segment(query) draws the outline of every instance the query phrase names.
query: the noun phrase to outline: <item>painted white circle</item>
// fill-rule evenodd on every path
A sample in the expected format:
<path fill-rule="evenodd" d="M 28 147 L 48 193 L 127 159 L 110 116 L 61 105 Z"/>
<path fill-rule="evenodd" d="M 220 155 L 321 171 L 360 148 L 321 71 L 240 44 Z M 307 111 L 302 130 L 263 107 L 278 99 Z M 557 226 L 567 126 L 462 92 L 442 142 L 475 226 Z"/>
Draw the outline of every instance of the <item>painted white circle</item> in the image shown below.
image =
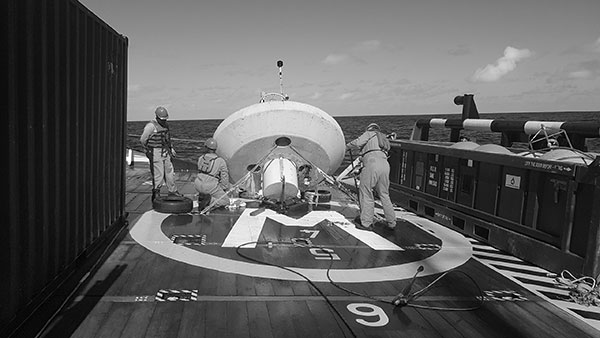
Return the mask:
<path fill-rule="evenodd" d="M 431 256 L 421 260 L 394 265 L 370 268 L 342 269 L 331 269 L 329 275 L 333 281 L 343 283 L 352 283 L 390 281 L 411 278 L 419 266 L 423 266 L 424 270 L 418 276 L 424 276 L 444 272 L 464 264 L 472 255 L 472 245 L 465 237 L 436 223 L 410 213 L 397 212 L 398 217 L 424 229 L 441 240 L 442 244 L 440 250 Z M 164 219 L 171 215 L 156 212 L 152 210 L 143 214 L 130 231 L 131 237 L 140 244 L 151 251 L 174 260 L 203 268 L 255 277 L 295 281 L 305 280 L 298 275 L 278 267 L 235 260 L 197 251 L 174 243 L 161 231 L 161 225 Z M 328 282 L 327 269 L 288 267 L 315 282 Z"/>

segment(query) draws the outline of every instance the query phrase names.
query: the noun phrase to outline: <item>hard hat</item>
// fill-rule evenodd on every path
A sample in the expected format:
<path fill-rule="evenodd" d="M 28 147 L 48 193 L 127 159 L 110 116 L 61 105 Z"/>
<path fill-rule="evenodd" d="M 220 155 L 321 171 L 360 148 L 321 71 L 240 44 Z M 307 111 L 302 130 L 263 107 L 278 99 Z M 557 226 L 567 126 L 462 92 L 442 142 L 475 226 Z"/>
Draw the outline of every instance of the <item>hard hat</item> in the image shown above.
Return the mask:
<path fill-rule="evenodd" d="M 167 109 L 161 106 L 158 106 L 155 111 L 155 115 L 159 118 L 163 119 L 167 119 L 169 117 L 168 114 Z"/>
<path fill-rule="evenodd" d="M 366 129 L 367 131 L 380 130 L 380 128 L 378 124 L 374 123 L 370 123 L 367 127 Z"/>
<path fill-rule="evenodd" d="M 217 149 L 217 142 L 214 138 L 210 138 L 205 141 L 205 145 L 208 149 L 215 150 Z"/>

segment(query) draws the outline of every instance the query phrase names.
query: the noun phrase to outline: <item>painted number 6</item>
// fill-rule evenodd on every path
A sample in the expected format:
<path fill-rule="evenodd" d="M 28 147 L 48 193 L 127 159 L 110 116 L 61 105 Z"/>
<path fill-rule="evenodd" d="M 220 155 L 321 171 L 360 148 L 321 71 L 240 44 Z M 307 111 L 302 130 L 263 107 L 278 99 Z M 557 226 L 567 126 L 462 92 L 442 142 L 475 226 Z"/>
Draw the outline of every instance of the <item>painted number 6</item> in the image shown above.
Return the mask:
<path fill-rule="evenodd" d="M 360 316 L 369 317 L 378 317 L 377 321 L 367 321 L 361 318 L 357 319 L 356 318 L 356 322 L 363 325 L 371 327 L 381 327 L 386 325 L 389 323 L 389 319 L 385 312 L 379 307 L 375 305 L 367 303 L 352 303 L 347 305 L 347 309 L 352 313 Z M 368 311 L 362 310 L 364 309 L 368 309 Z"/>

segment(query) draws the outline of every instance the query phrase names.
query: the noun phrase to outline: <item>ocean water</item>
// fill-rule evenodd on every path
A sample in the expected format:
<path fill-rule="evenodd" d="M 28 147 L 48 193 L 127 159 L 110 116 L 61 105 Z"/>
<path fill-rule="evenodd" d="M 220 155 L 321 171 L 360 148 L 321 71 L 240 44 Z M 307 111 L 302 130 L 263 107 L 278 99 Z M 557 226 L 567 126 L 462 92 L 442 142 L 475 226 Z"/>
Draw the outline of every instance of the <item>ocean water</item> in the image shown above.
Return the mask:
<path fill-rule="evenodd" d="M 396 133 L 398 139 L 409 139 L 414 123 L 419 119 L 442 118 L 460 118 L 460 114 L 448 114 L 446 115 L 429 115 L 367 116 L 335 117 L 343 132 L 347 142 L 359 136 L 368 124 L 373 122 L 380 125 L 384 133 Z M 211 136 L 223 119 L 209 119 L 205 120 L 177 120 L 169 121 L 172 137 L 185 140 L 174 140 L 174 145 L 179 159 L 195 163 L 200 155 L 206 152 L 202 142 Z M 556 121 L 600 122 L 600 112 L 555 112 L 545 113 L 504 113 L 480 114 L 481 118 L 486 119 Z M 127 147 L 136 150 L 143 150 L 138 139 L 147 121 L 131 121 L 127 123 L 128 131 Z M 467 136 L 471 140 L 480 144 L 493 143 L 500 144 L 500 133 L 482 133 L 470 131 L 462 131 L 462 135 Z M 430 140 L 445 141 L 449 140 L 449 129 L 442 128 L 430 129 Z M 587 146 L 589 151 L 600 153 L 600 139 L 588 139 Z"/>

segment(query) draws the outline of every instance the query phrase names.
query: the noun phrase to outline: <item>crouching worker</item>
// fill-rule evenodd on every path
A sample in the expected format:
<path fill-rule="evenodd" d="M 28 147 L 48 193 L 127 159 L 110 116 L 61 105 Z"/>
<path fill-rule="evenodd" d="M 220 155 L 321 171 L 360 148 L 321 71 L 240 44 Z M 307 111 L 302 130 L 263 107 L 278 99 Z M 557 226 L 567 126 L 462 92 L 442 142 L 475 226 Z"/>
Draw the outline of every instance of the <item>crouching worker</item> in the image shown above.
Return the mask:
<path fill-rule="evenodd" d="M 197 177 L 194 182 L 195 187 L 199 195 L 198 200 L 198 211 L 201 212 L 205 207 L 214 203 L 214 207 L 219 207 L 229 205 L 229 200 L 225 192 L 230 188 L 229 175 L 227 165 L 224 159 L 220 157 L 216 154 L 217 146 L 217 141 L 210 137 L 205 143 L 206 148 L 209 148 L 207 153 L 199 157 L 198 162 L 198 172 Z"/>

